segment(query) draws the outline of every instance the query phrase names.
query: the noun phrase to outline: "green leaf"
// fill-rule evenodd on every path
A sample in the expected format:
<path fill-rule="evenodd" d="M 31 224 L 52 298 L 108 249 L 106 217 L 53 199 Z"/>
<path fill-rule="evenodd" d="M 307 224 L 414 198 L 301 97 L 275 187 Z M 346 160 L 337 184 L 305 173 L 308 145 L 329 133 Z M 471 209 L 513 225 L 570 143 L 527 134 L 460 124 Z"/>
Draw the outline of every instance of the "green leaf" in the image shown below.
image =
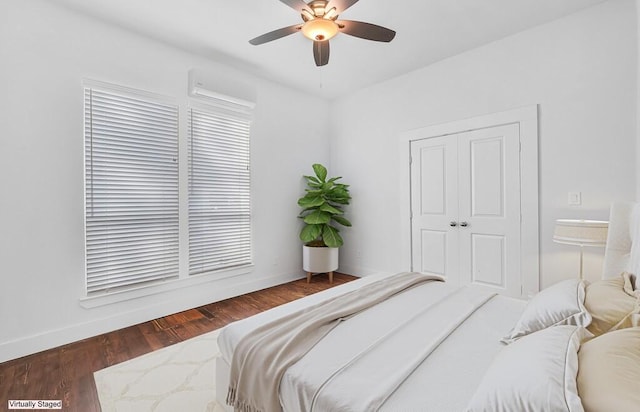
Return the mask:
<path fill-rule="evenodd" d="M 336 185 L 328 191 L 330 192 L 328 193 L 333 194 L 339 196 L 349 196 L 349 192 L 348 192 L 347 188 L 344 187 L 340 185 Z"/>
<path fill-rule="evenodd" d="M 341 205 L 348 205 L 350 202 L 350 197 L 332 197 L 327 199 L 330 203 L 333 203 Z"/>
<path fill-rule="evenodd" d="M 304 243 L 310 242 L 314 240 L 319 237 L 322 232 L 323 225 L 306 225 L 302 230 L 299 237 Z"/>
<path fill-rule="evenodd" d="M 330 214 L 335 215 L 339 215 L 343 214 L 343 211 L 327 203 L 325 203 L 319 207 L 319 210 L 330 213 Z"/>
<path fill-rule="evenodd" d="M 315 183 L 318 184 L 322 183 L 316 178 L 317 177 L 307 175 L 302 176 L 309 182 Z"/>
<path fill-rule="evenodd" d="M 348 191 L 346 189 L 339 187 L 335 187 L 329 191 L 325 196 L 329 201 L 341 204 L 348 204 L 351 198 Z"/>
<path fill-rule="evenodd" d="M 325 203 L 326 201 L 320 196 L 307 196 L 300 198 L 298 201 L 298 205 L 303 208 L 307 208 L 318 207 Z"/>
<path fill-rule="evenodd" d="M 329 191 L 330 193 L 344 195 L 348 195 L 348 189 L 344 187 L 341 185 L 334 185 Z"/>
<path fill-rule="evenodd" d="M 329 223 L 331 219 L 331 215 L 329 213 L 321 211 L 322 210 L 315 210 L 304 218 L 304 222 L 308 224 L 324 224 Z"/>
<path fill-rule="evenodd" d="M 341 216 L 333 216 L 332 219 L 338 223 L 344 226 L 351 227 L 352 225 L 350 221 L 345 218 Z"/>
<path fill-rule="evenodd" d="M 316 175 L 320 181 L 321 182 L 325 182 L 327 174 L 327 170 L 323 165 L 319 164 L 313 164 L 313 168 Z"/>
<path fill-rule="evenodd" d="M 298 217 L 304 219 L 304 217 L 318 209 L 317 207 L 313 207 L 311 208 L 307 208 L 301 211 Z"/>
<path fill-rule="evenodd" d="M 325 244 L 329 247 L 338 247 L 342 246 L 344 242 L 337 229 L 329 225 L 325 225 L 323 229 L 322 236 Z"/>

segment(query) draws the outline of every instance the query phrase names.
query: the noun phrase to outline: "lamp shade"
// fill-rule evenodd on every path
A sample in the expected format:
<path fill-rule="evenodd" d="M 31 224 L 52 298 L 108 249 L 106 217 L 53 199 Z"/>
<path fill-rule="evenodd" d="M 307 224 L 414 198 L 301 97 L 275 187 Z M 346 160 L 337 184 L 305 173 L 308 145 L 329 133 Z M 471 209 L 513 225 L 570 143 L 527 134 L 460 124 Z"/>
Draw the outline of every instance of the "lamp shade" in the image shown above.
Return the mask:
<path fill-rule="evenodd" d="M 608 221 L 584 220 L 558 219 L 556 223 L 553 240 L 558 243 L 582 246 L 604 247 L 606 244 L 608 228 Z"/>

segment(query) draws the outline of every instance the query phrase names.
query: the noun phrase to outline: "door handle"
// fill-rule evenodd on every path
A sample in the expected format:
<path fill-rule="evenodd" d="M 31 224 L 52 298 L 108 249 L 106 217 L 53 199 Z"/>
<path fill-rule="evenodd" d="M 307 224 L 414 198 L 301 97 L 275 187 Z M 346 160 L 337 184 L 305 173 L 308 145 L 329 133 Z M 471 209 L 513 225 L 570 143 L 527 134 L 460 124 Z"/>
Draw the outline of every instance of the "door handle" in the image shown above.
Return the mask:
<path fill-rule="evenodd" d="M 463 221 L 463 222 L 460 223 L 460 226 L 463 227 L 467 227 L 468 225 L 468 223 Z"/>
<path fill-rule="evenodd" d="M 452 227 L 456 227 L 457 226 L 457 222 L 456 221 L 452 221 L 448 224 Z"/>

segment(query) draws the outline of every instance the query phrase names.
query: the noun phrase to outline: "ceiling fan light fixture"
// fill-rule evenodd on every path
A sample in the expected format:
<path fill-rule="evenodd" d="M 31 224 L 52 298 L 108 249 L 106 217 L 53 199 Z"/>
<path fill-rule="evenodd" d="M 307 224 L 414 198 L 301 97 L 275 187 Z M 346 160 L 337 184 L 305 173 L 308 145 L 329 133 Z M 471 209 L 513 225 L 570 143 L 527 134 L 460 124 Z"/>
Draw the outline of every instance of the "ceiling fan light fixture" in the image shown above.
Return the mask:
<path fill-rule="evenodd" d="M 301 29 L 305 37 L 306 37 L 314 41 L 323 41 L 328 40 L 334 37 L 338 32 L 338 25 L 334 21 L 321 18 L 315 18 L 306 22 L 305 22 Z"/>
<path fill-rule="evenodd" d="M 324 19 L 335 20 L 338 16 L 337 9 L 334 7 L 333 7 L 327 11 L 326 12 L 323 17 Z"/>
<path fill-rule="evenodd" d="M 349 20 L 337 20 L 339 15 L 359 1 L 358 0 L 304 0 L 279 0 L 299 13 L 304 23 L 281 28 L 264 34 L 248 41 L 253 45 L 260 45 L 301 31 L 305 37 L 313 41 L 313 53 L 316 66 L 323 66 L 328 64 L 330 51 L 329 41 L 339 32 L 355 37 L 378 42 L 390 42 L 395 36 L 395 31 L 371 23 Z"/>
<path fill-rule="evenodd" d="M 315 15 L 309 11 L 305 9 L 304 8 L 301 12 L 301 16 L 302 15 L 304 21 L 308 21 L 314 19 L 315 17 Z"/>

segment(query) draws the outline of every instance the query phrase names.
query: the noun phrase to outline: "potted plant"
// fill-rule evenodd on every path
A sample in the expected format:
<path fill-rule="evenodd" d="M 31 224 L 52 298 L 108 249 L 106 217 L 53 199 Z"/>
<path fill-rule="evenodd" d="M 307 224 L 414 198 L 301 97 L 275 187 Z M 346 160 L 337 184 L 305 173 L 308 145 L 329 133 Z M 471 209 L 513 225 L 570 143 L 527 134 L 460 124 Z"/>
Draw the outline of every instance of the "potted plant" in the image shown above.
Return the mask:
<path fill-rule="evenodd" d="M 330 284 L 333 280 L 333 273 L 338 267 L 339 247 L 343 245 L 343 240 L 336 225 L 351 226 L 350 221 L 343 217 L 343 206 L 349 204 L 351 198 L 349 192 L 348 185 L 336 182 L 342 177 L 327 178 L 327 170 L 322 164 L 313 164 L 314 176 L 304 176 L 307 186 L 305 195 L 298 200 L 298 205 L 303 209 L 299 216 L 303 220 L 304 225 L 300 233 L 300 239 L 304 242 L 303 249 L 303 268 L 307 273 L 307 283 L 313 273 L 329 273 Z"/>

